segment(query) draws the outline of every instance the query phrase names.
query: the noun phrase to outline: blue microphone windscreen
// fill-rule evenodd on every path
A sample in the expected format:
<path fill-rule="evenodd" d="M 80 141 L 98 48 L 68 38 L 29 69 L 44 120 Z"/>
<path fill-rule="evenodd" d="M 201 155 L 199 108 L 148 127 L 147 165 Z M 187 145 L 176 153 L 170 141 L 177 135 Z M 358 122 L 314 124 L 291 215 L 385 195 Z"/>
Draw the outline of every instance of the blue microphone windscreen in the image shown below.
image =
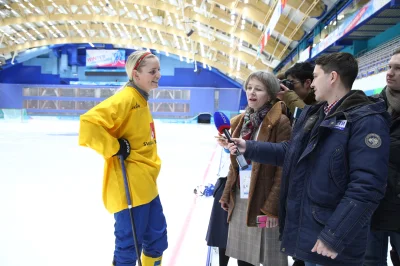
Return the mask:
<path fill-rule="evenodd" d="M 228 117 L 223 113 L 221 112 L 215 112 L 214 115 L 214 122 L 216 127 L 220 133 L 222 133 L 224 129 L 230 129 L 230 121 Z"/>

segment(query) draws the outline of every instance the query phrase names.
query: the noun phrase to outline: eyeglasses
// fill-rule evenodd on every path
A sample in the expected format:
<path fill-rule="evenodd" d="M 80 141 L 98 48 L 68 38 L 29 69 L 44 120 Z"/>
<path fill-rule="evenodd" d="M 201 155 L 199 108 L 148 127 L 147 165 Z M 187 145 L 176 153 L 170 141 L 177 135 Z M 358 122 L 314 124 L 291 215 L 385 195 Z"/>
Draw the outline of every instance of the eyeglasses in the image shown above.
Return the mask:
<path fill-rule="evenodd" d="M 287 80 L 289 81 L 294 85 L 298 83 L 301 83 L 301 81 Z"/>

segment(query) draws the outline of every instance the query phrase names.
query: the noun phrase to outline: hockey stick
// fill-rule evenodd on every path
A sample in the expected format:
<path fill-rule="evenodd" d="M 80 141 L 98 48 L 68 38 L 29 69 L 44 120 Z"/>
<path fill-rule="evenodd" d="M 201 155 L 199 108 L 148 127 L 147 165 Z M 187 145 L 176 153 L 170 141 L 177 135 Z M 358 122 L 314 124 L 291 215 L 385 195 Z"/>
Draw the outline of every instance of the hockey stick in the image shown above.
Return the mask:
<path fill-rule="evenodd" d="M 124 162 L 122 155 L 119 155 L 118 157 L 120 161 L 123 176 L 124 182 L 125 192 L 127 200 L 131 223 L 133 236 L 135 248 L 137 256 L 138 264 L 140 266 L 142 266 L 139 250 L 136 232 L 135 227 L 134 219 L 132 211 L 132 204 L 130 194 L 128 179 Z"/>
<path fill-rule="evenodd" d="M 208 246 L 207 258 L 206 262 L 206 266 L 211 266 L 212 264 L 211 256 L 212 248 L 211 246 Z"/>

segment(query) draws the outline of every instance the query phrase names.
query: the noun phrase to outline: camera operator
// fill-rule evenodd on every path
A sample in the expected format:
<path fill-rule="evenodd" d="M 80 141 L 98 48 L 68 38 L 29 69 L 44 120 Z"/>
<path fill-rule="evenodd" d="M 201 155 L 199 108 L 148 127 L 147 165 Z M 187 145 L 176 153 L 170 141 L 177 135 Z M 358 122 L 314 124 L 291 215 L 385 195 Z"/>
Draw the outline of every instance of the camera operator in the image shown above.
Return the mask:
<path fill-rule="evenodd" d="M 311 86 L 313 80 L 313 76 L 314 66 L 307 62 L 296 63 L 296 64 L 285 72 L 283 80 L 279 75 L 278 77 L 281 81 L 281 92 L 277 93 L 277 98 L 281 99 L 288 107 L 292 115 L 294 115 L 296 107 L 303 109 L 305 105 L 313 105 L 317 103 L 315 99 L 314 91 Z M 293 257 L 294 262 L 293 266 L 303 266 L 305 265 L 303 261 Z"/>
<path fill-rule="evenodd" d="M 285 103 L 288 107 L 293 115 L 296 107 L 303 109 L 305 105 L 313 105 L 316 103 L 314 91 L 311 87 L 311 84 L 313 80 L 313 74 L 314 66 L 307 62 L 296 63 L 296 64 L 285 72 L 285 80 L 281 80 L 281 92 L 278 93 L 277 97 Z"/>

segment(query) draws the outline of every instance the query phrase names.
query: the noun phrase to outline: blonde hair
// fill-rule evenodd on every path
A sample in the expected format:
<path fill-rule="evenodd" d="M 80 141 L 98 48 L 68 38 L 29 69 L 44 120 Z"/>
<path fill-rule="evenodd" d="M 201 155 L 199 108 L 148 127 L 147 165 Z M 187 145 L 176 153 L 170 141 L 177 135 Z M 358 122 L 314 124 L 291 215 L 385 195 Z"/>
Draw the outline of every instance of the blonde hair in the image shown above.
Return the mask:
<path fill-rule="evenodd" d="M 242 88 L 246 91 L 247 86 L 250 80 L 254 78 L 260 81 L 265 87 L 267 92 L 270 97 L 271 100 L 275 100 L 277 94 L 280 90 L 280 85 L 279 81 L 272 73 L 264 71 L 258 71 L 251 73 L 247 79 L 244 84 L 244 88 Z"/>
<path fill-rule="evenodd" d="M 120 91 L 125 88 L 130 81 L 133 81 L 133 71 L 139 59 L 143 56 L 144 56 L 138 64 L 136 68 L 136 70 L 140 72 L 142 67 L 146 66 L 146 60 L 150 58 L 157 58 L 156 56 L 152 54 L 147 51 L 142 50 L 138 50 L 130 54 L 126 61 L 125 68 L 128 78 L 128 82 L 117 90 L 116 93 Z M 149 54 L 145 56 L 144 55 L 145 53 L 149 53 Z"/>
<path fill-rule="evenodd" d="M 127 75 L 129 80 L 133 80 L 133 78 L 132 76 L 134 68 L 138 61 L 142 56 L 144 56 L 137 66 L 136 69 L 136 70 L 140 72 L 141 68 L 146 65 L 146 60 L 150 58 L 156 58 L 156 56 L 150 53 L 146 51 L 140 50 L 141 51 L 136 51 L 129 55 L 128 59 L 127 59 L 125 67 Z M 149 53 L 149 54 L 145 56 L 144 55 L 145 53 Z"/>

